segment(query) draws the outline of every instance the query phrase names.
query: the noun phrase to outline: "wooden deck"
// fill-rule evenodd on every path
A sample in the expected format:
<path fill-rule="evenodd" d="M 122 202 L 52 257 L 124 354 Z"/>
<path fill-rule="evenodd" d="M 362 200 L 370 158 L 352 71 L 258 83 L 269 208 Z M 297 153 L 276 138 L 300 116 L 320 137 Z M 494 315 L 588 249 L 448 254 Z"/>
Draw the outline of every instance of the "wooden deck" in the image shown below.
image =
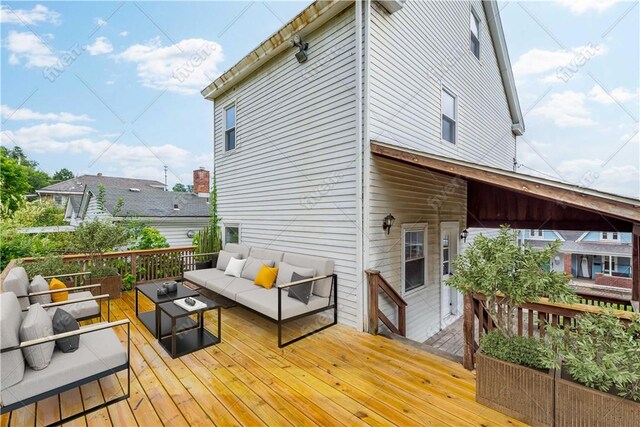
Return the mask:
<path fill-rule="evenodd" d="M 121 299 L 112 301 L 112 320 L 128 318 L 132 321 L 132 393 L 130 398 L 78 420 L 73 425 L 149 426 L 154 425 L 267 425 L 271 426 L 342 425 L 449 425 L 456 426 L 523 425 L 521 423 L 475 402 L 475 373 L 464 370 L 461 365 L 389 339 L 357 332 L 344 326 L 336 326 L 283 349 L 278 349 L 276 342 L 276 324 L 238 307 L 223 310 L 222 344 L 172 360 L 134 316 L 133 293 L 127 291 Z M 84 407 L 89 407 L 120 393 L 118 381 L 124 384 L 126 374 L 90 384 L 2 416 L 0 426 L 30 426 L 51 423 Z M 213 326 L 215 322 L 212 311 L 207 317 L 208 325 Z"/>
<path fill-rule="evenodd" d="M 423 343 L 436 349 L 455 356 L 461 360 L 463 355 L 464 349 L 463 318 L 461 317 L 456 321 L 428 339 L 428 340 Z"/>

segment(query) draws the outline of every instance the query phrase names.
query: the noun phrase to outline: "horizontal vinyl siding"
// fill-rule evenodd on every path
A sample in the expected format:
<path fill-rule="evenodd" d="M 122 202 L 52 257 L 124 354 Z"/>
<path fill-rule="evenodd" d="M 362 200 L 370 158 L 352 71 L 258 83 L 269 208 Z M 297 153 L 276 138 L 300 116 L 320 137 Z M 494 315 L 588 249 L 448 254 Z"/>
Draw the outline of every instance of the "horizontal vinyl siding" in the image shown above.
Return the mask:
<path fill-rule="evenodd" d="M 461 231 L 464 227 L 466 219 L 466 182 L 462 180 L 453 181 L 453 177 L 431 172 L 426 169 L 403 164 L 387 159 L 374 156 L 372 160 L 370 196 L 370 221 L 368 228 L 370 263 L 371 268 L 379 270 L 391 285 L 401 292 L 402 232 L 402 224 L 428 223 L 427 238 L 427 284 L 422 290 L 404 296 L 408 303 L 407 312 L 407 337 L 419 341 L 424 341 L 440 329 L 440 223 L 447 221 L 458 221 Z M 390 212 L 396 219 L 389 236 L 382 229 L 382 219 Z M 384 312 L 395 318 L 391 305 L 383 307 Z"/>
<path fill-rule="evenodd" d="M 166 221 L 150 222 L 149 225 L 159 230 L 159 231 L 167 240 L 171 247 L 178 246 L 188 246 L 192 244 L 192 238 L 187 237 L 187 232 L 192 229 L 196 232 L 208 225 L 208 218 L 203 218 L 201 219 L 195 220 L 188 222 L 177 224 Z"/>
<path fill-rule="evenodd" d="M 481 19 L 481 57 L 479 62 L 469 49 L 469 2 L 455 1 L 407 1 L 401 10 L 390 15 L 376 3 L 372 3 L 370 87 L 370 139 L 511 170 L 515 153 L 515 138 L 510 130 L 512 122 L 483 7 L 479 1 L 472 2 L 475 11 Z M 457 145 L 441 141 L 441 86 L 443 82 L 458 98 L 457 133 Z"/>
<path fill-rule="evenodd" d="M 355 41 L 354 8 L 350 7 L 315 32 L 304 36 L 309 45 L 307 63 L 299 64 L 294 57 L 295 49 L 287 49 L 233 89 L 215 100 L 214 125 L 215 160 L 219 213 L 224 223 L 240 225 L 242 243 L 296 253 L 323 256 L 334 260 L 339 278 L 339 322 L 361 329 L 359 291 L 356 281 L 356 216 Z M 224 153 L 224 108 L 232 102 L 236 104 L 236 150 Z"/>

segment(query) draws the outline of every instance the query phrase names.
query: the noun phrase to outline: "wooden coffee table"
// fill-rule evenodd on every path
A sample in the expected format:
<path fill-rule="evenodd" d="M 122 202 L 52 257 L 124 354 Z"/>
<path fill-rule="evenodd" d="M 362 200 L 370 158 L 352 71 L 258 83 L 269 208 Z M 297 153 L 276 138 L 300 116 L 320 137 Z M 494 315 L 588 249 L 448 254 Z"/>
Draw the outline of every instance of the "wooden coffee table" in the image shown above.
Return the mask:
<path fill-rule="evenodd" d="M 194 299 L 203 302 L 207 306 L 200 309 L 192 311 L 188 311 L 176 305 L 173 301 L 163 303 L 156 305 L 156 314 L 157 330 L 163 331 L 165 319 L 169 319 L 171 333 L 166 336 L 162 335 L 158 337 L 158 341 L 173 358 L 179 357 L 186 354 L 217 344 L 221 342 L 221 311 L 222 305 L 207 298 L 202 296 L 194 297 Z M 204 315 L 206 311 L 217 309 L 217 335 L 215 335 L 204 327 Z M 188 329 L 178 327 L 178 322 L 187 319 L 191 320 L 192 315 L 197 317 L 197 327 Z"/>
<path fill-rule="evenodd" d="M 138 303 L 139 294 L 140 292 L 156 305 L 182 298 L 199 296 L 200 294 L 196 291 L 178 283 L 176 292 L 171 293 L 161 296 L 157 295 L 157 289 L 161 288 L 163 284 L 152 284 L 140 285 L 135 287 L 135 313 L 138 318 L 153 335 L 158 338 L 156 327 L 156 310 L 149 311 L 140 313 Z M 197 323 L 189 318 L 183 318 L 176 327 L 180 330 L 196 328 Z M 170 319 L 165 315 L 163 324 L 164 328 L 161 332 L 160 336 L 165 336 L 171 334 L 170 323 Z"/>

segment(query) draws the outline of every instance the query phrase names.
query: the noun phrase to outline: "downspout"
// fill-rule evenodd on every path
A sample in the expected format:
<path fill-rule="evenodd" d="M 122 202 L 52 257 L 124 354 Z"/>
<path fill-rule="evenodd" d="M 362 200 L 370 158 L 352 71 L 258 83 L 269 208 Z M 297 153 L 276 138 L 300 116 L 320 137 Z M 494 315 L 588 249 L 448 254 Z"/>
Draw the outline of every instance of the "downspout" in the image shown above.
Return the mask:
<path fill-rule="evenodd" d="M 363 213 L 364 209 L 363 198 L 363 164 L 362 160 L 363 156 L 363 96 L 362 83 L 363 79 L 362 72 L 362 52 L 363 54 L 362 42 L 363 28 L 362 21 L 363 10 L 361 1 L 355 1 L 355 43 L 356 53 L 355 64 L 356 68 L 355 73 L 356 77 L 355 82 L 356 86 L 355 90 L 356 98 L 356 150 L 355 154 L 356 158 L 356 199 L 357 203 L 356 210 L 356 280 L 359 285 L 357 288 L 357 301 L 363 302 L 365 297 L 364 286 L 365 275 L 364 274 L 364 250 Z M 364 318 L 363 314 L 365 305 L 361 304 L 358 308 L 357 316 L 364 328 Z"/>

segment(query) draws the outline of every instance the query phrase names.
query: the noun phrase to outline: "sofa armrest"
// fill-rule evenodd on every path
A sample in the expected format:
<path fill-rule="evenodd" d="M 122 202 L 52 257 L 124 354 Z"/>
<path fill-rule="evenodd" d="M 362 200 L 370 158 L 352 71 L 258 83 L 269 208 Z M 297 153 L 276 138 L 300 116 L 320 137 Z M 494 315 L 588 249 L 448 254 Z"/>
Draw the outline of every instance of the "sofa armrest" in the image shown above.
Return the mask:
<path fill-rule="evenodd" d="M 95 300 L 105 299 L 109 300 L 109 295 L 107 294 L 100 295 L 91 297 L 74 299 L 72 300 L 68 300 L 46 304 L 42 304 L 41 306 L 46 309 L 46 308 L 57 307 L 70 304 Z M 26 308 L 21 311 L 28 311 L 29 307 Z"/>
<path fill-rule="evenodd" d="M 125 319 L 107 323 L 102 323 L 86 326 L 74 331 L 66 332 L 32 340 L 21 342 L 19 345 L 2 349 L 2 353 L 19 349 L 21 349 L 69 337 L 76 336 L 97 331 L 130 324 L 129 319 Z M 129 336 L 127 338 L 129 341 Z"/>
<path fill-rule="evenodd" d="M 311 282 L 324 279 L 331 278 L 334 276 L 332 275 L 327 275 L 323 276 L 318 276 L 307 279 L 304 279 L 299 281 L 287 283 L 286 284 L 276 285 L 278 289 L 283 289 L 308 283 Z"/>
<path fill-rule="evenodd" d="M 102 284 L 94 284 L 88 285 L 83 286 L 51 290 L 31 293 L 27 295 L 19 297 L 21 298 L 33 296 L 37 296 L 51 294 L 61 292 L 74 292 L 83 290 L 87 290 L 95 288 L 100 288 Z"/>

